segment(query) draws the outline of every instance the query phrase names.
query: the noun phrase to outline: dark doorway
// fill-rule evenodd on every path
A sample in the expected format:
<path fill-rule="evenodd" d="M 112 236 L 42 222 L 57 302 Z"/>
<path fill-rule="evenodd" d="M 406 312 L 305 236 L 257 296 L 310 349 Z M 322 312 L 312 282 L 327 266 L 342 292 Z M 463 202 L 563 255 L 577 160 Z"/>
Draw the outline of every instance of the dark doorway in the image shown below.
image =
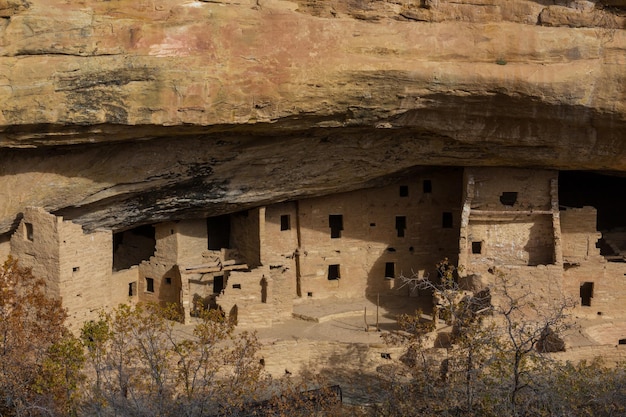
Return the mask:
<path fill-rule="evenodd" d="M 453 217 L 451 212 L 443 212 L 442 215 L 442 228 L 452 228 L 453 226 Z"/>
<path fill-rule="evenodd" d="M 389 262 L 385 263 L 385 278 L 388 279 L 394 279 L 395 277 L 395 263 L 393 262 Z"/>
<path fill-rule="evenodd" d="M 147 277 L 145 278 L 146 284 L 146 291 L 152 293 L 154 292 L 154 279 L 152 278 Z"/>
<path fill-rule="evenodd" d="M 281 226 L 280 230 L 283 231 L 289 230 L 291 229 L 290 216 L 291 215 L 281 215 L 280 220 Z"/>
<path fill-rule="evenodd" d="M 131 297 L 136 296 L 137 294 L 137 284 L 136 282 L 132 282 L 128 284 L 128 296 Z"/>
<path fill-rule="evenodd" d="M 396 216 L 395 227 L 397 231 L 397 237 L 403 237 L 405 236 L 406 222 L 406 217 L 404 216 Z"/>
<path fill-rule="evenodd" d="M 224 215 L 207 218 L 208 248 L 210 250 L 219 250 L 223 248 L 230 248 L 230 215 Z"/>
<path fill-rule="evenodd" d="M 336 280 L 340 279 L 340 265 L 338 264 L 328 265 L 328 280 Z"/>
<path fill-rule="evenodd" d="M 580 287 L 581 306 L 591 306 L 591 300 L 593 297 L 593 289 L 594 283 L 592 282 L 584 282 Z"/>
<path fill-rule="evenodd" d="M 430 180 L 423 180 L 423 194 L 432 193 L 432 181 Z"/>
<path fill-rule="evenodd" d="M 213 280 L 213 293 L 216 294 L 220 294 L 224 288 L 224 276 L 215 276 Z"/>
<path fill-rule="evenodd" d="M 331 230 L 331 238 L 340 238 L 341 236 L 341 232 L 343 229 L 343 216 L 341 215 L 329 215 L 329 226 Z"/>

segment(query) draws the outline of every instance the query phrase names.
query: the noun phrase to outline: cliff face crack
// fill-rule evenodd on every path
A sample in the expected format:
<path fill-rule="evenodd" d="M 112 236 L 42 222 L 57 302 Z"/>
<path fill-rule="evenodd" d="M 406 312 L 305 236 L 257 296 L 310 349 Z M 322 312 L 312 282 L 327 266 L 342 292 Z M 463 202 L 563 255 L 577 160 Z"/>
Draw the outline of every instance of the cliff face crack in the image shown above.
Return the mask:
<path fill-rule="evenodd" d="M 45 56 L 49 56 L 53 57 L 56 56 L 79 57 L 85 57 L 108 56 L 113 56 L 124 55 L 120 53 L 109 53 L 105 52 L 99 53 L 97 51 L 93 51 L 81 53 L 58 51 L 41 50 L 37 51 L 19 51 L 16 53 L 8 56 L 15 57 Z M 62 90 L 55 90 L 58 91 L 64 91 Z"/>
<path fill-rule="evenodd" d="M 156 78 L 153 70 L 142 68 L 131 68 L 129 69 L 118 69 L 102 72 L 95 72 L 63 74 L 57 75 L 55 81 L 56 87 L 55 91 L 68 91 L 83 90 L 101 86 L 122 86 L 134 82 L 139 82 L 154 81 Z"/>

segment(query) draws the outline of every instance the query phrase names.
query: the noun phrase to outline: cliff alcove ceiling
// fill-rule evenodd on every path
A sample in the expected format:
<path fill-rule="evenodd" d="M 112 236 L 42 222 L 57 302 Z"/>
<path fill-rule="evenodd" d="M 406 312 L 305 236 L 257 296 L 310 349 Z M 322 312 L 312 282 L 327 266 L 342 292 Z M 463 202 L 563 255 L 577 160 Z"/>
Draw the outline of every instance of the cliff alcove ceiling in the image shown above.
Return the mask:
<path fill-rule="evenodd" d="M 626 172 L 626 57 L 625 4 L 620 0 L 558 2 L 515 0 L 398 1 L 160 0 L 125 1 L 0 0 L 0 235 L 13 230 L 25 206 L 40 206 L 83 225 L 88 231 L 100 227 L 120 230 L 167 219 L 218 215 L 268 203 L 380 185 L 426 166 L 510 166 L 621 173 Z"/>

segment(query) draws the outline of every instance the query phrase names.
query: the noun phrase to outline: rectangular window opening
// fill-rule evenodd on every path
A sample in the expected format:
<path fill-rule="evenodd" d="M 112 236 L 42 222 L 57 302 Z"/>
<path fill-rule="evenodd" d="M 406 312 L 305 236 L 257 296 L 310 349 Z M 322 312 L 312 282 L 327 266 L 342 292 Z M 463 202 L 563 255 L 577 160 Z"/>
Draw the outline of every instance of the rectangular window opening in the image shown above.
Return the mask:
<path fill-rule="evenodd" d="M 331 230 L 331 238 L 340 238 L 341 236 L 341 232 L 343 229 L 343 216 L 341 215 L 329 215 L 329 226 Z"/>
<path fill-rule="evenodd" d="M 31 223 L 25 223 L 25 236 L 29 241 L 33 241 L 34 239 L 33 224 Z"/>
<path fill-rule="evenodd" d="M 291 229 L 290 220 L 290 215 L 281 215 L 280 218 L 280 226 L 281 224 L 280 230 L 283 231 L 289 230 Z"/>
<path fill-rule="evenodd" d="M 147 277 L 145 278 L 146 284 L 146 291 L 152 293 L 154 292 L 154 279 L 152 278 Z"/>
<path fill-rule="evenodd" d="M 230 242 L 231 224 L 229 215 L 222 215 L 220 216 L 207 218 L 208 250 L 219 250 L 223 248 L 230 248 Z"/>
<path fill-rule="evenodd" d="M 399 196 L 402 197 L 408 197 L 409 195 L 409 189 L 407 185 L 400 185 L 399 190 Z"/>
<path fill-rule="evenodd" d="M 336 280 L 340 279 L 340 265 L 338 264 L 333 264 L 328 266 L 328 280 Z"/>
<path fill-rule="evenodd" d="M 81 267 L 73 267 L 72 269 L 73 273 L 79 272 L 80 268 Z"/>
<path fill-rule="evenodd" d="M 136 282 L 132 282 L 128 284 L 128 296 L 131 297 L 135 296 L 137 293 L 137 284 Z"/>
<path fill-rule="evenodd" d="M 432 181 L 430 180 L 423 180 L 423 193 L 432 193 Z"/>
<path fill-rule="evenodd" d="M 232 287 L 234 289 L 241 289 L 241 284 L 233 284 Z"/>
<path fill-rule="evenodd" d="M 442 215 L 442 228 L 452 228 L 453 226 L 453 217 L 451 212 L 443 212 Z"/>
<path fill-rule="evenodd" d="M 584 282 L 580 287 L 581 306 L 591 306 L 591 300 L 593 297 L 593 289 L 594 283 L 592 282 Z"/>
<path fill-rule="evenodd" d="M 473 241 L 472 244 L 472 254 L 481 254 L 482 252 L 482 241 Z"/>
<path fill-rule="evenodd" d="M 395 263 L 393 262 L 389 262 L 385 263 L 385 279 L 395 279 Z"/>
<path fill-rule="evenodd" d="M 405 236 L 406 222 L 406 217 L 404 216 L 396 216 L 395 225 L 395 227 L 397 231 L 397 237 L 403 237 Z"/>

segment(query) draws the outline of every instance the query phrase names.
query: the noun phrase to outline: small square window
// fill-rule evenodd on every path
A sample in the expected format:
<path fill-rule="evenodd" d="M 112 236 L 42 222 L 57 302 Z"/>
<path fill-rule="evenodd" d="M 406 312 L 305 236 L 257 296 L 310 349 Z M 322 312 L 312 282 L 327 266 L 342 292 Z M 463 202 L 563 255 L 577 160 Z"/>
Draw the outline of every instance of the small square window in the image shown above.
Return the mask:
<path fill-rule="evenodd" d="M 146 285 L 146 291 L 149 292 L 153 293 L 154 291 L 154 280 L 155 279 L 146 277 L 145 279 Z"/>
<path fill-rule="evenodd" d="M 25 236 L 29 241 L 33 241 L 34 239 L 34 231 L 32 223 L 24 223 L 25 225 Z"/>
<path fill-rule="evenodd" d="M 432 193 L 432 181 L 430 180 L 423 180 L 423 193 Z"/>
<path fill-rule="evenodd" d="M 453 226 L 453 217 L 451 212 L 443 212 L 442 215 L 442 228 L 452 228 Z"/>
<path fill-rule="evenodd" d="M 482 252 L 482 241 L 473 241 L 472 244 L 472 254 L 481 254 Z"/>
<path fill-rule="evenodd" d="M 80 268 L 80 267 L 77 266 L 72 268 L 73 273 L 75 273 L 79 272 Z"/>
<path fill-rule="evenodd" d="M 280 223 L 281 225 L 280 230 L 283 231 L 289 230 L 291 229 L 290 220 L 290 215 L 281 215 L 280 219 Z"/>
<path fill-rule="evenodd" d="M 407 185 L 401 185 L 399 188 L 399 196 L 402 197 L 408 197 L 409 195 L 409 189 Z"/>
<path fill-rule="evenodd" d="M 165 282 L 167 285 L 171 285 L 172 283 L 172 278 L 168 277 L 165 278 Z"/>
<path fill-rule="evenodd" d="M 328 265 L 328 280 L 336 280 L 340 279 L 340 265 L 338 264 Z"/>

